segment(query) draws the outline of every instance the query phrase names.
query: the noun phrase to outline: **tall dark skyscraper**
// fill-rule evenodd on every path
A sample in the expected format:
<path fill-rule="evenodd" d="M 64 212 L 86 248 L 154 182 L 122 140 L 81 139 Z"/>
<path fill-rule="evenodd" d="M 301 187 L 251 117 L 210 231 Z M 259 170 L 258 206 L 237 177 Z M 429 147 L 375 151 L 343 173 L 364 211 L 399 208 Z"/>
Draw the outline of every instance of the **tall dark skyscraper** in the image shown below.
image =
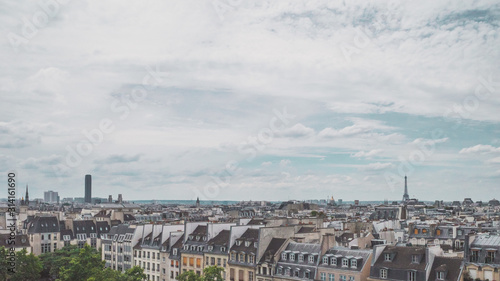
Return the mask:
<path fill-rule="evenodd" d="M 405 188 L 403 198 L 403 203 L 409 200 L 410 199 L 409 197 L 407 183 L 407 177 L 405 174 Z"/>
<path fill-rule="evenodd" d="M 85 178 L 85 202 L 87 203 L 91 203 L 91 198 L 92 180 L 91 175 L 86 175 Z"/>

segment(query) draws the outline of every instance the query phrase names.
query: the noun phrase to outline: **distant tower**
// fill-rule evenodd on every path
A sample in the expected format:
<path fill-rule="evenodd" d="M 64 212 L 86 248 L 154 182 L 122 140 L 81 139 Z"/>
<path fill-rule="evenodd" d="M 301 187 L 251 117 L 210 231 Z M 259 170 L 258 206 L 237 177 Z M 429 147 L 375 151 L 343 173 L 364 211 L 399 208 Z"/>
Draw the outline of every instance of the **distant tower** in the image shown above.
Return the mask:
<path fill-rule="evenodd" d="M 108 199 L 108 203 L 112 203 L 113 202 L 112 198 L 112 195 L 109 195 Z"/>
<path fill-rule="evenodd" d="M 28 189 L 28 185 L 27 183 L 26 188 L 25 201 L 25 205 L 29 205 L 29 194 Z"/>
<path fill-rule="evenodd" d="M 122 195 L 123 194 L 118 194 L 118 203 L 122 204 L 121 203 L 123 202 Z"/>
<path fill-rule="evenodd" d="M 196 202 L 196 207 L 198 207 L 199 209 L 200 205 L 200 201 L 198 196 Z"/>
<path fill-rule="evenodd" d="M 407 177 L 405 174 L 405 189 L 403 197 L 403 203 L 409 201 L 410 197 L 409 199 L 408 191 L 407 182 Z"/>
<path fill-rule="evenodd" d="M 92 180 L 91 175 L 86 175 L 85 178 L 85 203 L 91 203 L 91 198 Z"/>

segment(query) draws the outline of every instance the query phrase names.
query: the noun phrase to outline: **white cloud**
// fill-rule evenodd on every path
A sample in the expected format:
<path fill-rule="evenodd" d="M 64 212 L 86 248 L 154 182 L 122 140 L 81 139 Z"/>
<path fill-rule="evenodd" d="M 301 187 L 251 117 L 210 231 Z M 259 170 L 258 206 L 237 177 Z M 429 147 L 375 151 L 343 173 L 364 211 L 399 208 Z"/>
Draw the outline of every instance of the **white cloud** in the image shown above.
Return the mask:
<path fill-rule="evenodd" d="M 384 151 L 381 149 L 372 149 L 374 150 L 366 151 L 359 151 L 352 155 L 352 157 L 360 158 L 362 157 L 366 158 L 370 158 L 374 156 L 378 155 Z"/>
<path fill-rule="evenodd" d="M 268 166 L 272 165 L 272 162 L 268 161 L 264 162 L 263 163 L 262 161 L 261 166 Z"/>
<path fill-rule="evenodd" d="M 362 170 L 371 171 L 378 171 L 390 168 L 394 168 L 395 167 L 392 163 L 388 163 L 374 162 L 376 163 L 371 163 L 361 168 Z"/>
<path fill-rule="evenodd" d="M 287 166 L 291 164 L 291 160 L 287 159 L 282 159 L 279 164 L 279 165 L 283 167 Z"/>
<path fill-rule="evenodd" d="M 315 132 L 314 129 L 307 127 L 300 123 L 298 123 L 293 126 L 289 128 L 279 131 L 277 135 L 280 136 L 294 138 L 308 137 L 314 135 Z"/>
<path fill-rule="evenodd" d="M 470 147 L 461 149 L 459 153 L 462 154 L 468 154 L 477 153 L 482 154 L 499 153 L 500 151 L 500 147 L 494 147 L 490 145 L 485 145 L 480 144 Z"/>

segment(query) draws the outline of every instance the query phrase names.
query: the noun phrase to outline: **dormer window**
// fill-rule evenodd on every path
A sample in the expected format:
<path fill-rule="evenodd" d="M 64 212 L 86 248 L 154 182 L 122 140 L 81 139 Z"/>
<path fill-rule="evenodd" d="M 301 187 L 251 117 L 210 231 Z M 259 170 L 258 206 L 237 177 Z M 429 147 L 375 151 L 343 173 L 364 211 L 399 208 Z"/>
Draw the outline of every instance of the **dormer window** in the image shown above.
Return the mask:
<path fill-rule="evenodd" d="M 387 261 L 391 261 L 392 259 L 391 258 L 391 254 L 390 253 L 386 253 L 385 255 L 384 253 L 384 260 Z"/>
<path fill-rule="evenodd" d="M 282 253 L 281 256 L 282 260 L 286 261 L 287 259 L 287 254 L 286 253 Z"/>
<path fill-rule="evenodd" d="M 172 252 L 173 255 L 177 255 L 177 249 L 174 248 Z"/>
<path fill-rule="evenodd" d="M 194 236 L 193 238 L 193 235 L 190 235 L 189 238 L 191 240 L 193 240 Z"/>
<path fill-rule="evenodd" d="M 226 251 L 226 247 L 221 247 L 220 250 L 221 252 L 225 252 Z"/>
<path fill-rule="evenodd" d="M 330 259 L 331 265 L 332 265 L 336 266 L 337 264 L 337 258 L 333 257 Z"/>
<path fill-rule="evenodd" d="M 328 264 L 328 257 L 323 257 L 323 264 Z"/>
<path fill-rule="evenodd" d="M 408 281 L 416 281 L 416 271 L 412 271 L 414 270 L 408 272 Z"/>
<path fill-rule="evenodd" d="M 310 255 L 308 259 L 309 259 L 309 263 L 314 263 L 314 255 Z"/>
<path fill-rule="evenodd" d="M 241 245 L 241 241 L 237 240 L 236 243 L 237 246 L 240 246 Z"/>
<path fill-rule="evenodd" d="M 200 236 L 196 236 L 196 240 L 199 241 L 200 240 Z"/>
<path fill-rule="evenodd" d="M 304 256 L 305 255 L 301 254 L 299 256 L 299 262 L 303 262 L 304 260 Z"/>
<path fill-rule="evenodd" d="M 254 242 L 254 247 L 257 248 L 258 248 L 258 243 L 256 242 Z"/>
<path fill-rule="evenodd" d="M 189 245 L 184 245 L 183 249 L 184 247 L 184 250 L 189 250 Z"/>
<path fill-rule="evenodd" d="M 213 248 L 215 247 L 211 246 L 208 246 L 208 251 L 213 251 Z"/>
<path fill-rule="evenodd" d="M 437 272 L 437 276 L 436 276 L 438 280 L 445 280 L 445 272 L 441 271 L 439 272 Z"/>
<path fill-rule="evenodd" d="M 355 259 L 351 260 L 351 268 L 357 268 L 358 264 L 357 266 L 357 261 L 358 260 Z"/>
<path fill-rule="evenodd" d="M 295 254 L 291 253 L 290 256 L 290 261 L 295 261 Z"/>
<path fill-rule="evenodd" d="M 386 279 L 387 277 L 388 270 L 386 269 L 380 269 L 380 273 L 379 274 L 380 278 Z"/>
<path fill-rule="evenodd" d="M 419 256 L 419 255 L 412 255 L 412 263 L 419 263 L 419 259 L 420 261 Z"/>
<path fill-rule="evenodd" d="M 245 247 L 246 247 L 250 246 L 250 242 L 249 241 L 245 241 Z"/>
<path fill-rule="evenodd" d="M 342 261 L 342 267 L 348 267 L 349 264 L 349 260 L 347 258 L 343 258 Z"/>
<path fill-rule="evenodd" d="M 207 241 L 207 237 L 205 236 L 203 236 L 203 241 Z"/>

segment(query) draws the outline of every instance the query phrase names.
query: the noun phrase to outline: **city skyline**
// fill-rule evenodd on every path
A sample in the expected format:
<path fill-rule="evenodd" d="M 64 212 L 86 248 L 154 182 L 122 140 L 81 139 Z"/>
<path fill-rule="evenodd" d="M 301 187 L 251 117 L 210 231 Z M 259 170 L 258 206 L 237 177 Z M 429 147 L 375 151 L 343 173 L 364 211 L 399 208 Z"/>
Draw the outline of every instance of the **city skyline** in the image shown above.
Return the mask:
<path fill-rule="evenodd" d="M 124 200 L 150 200 L 154 197 L 192 200 L 303 200 L 332 196 L 346 200 L 402 200 L 404 176 L 408 176 L 409 197 L 427 201 L 472 199 L 486 201 L 497 197 L 500 174 L 500 60 L 499 45 L 500 4 L 495 1 L 457 2 L 368 3 L 361 1 L 346 5 L 327 1 L 235 3 L 221 10 L 210 2 L 184 1 L 171 5 L 160 1 L 127 3 L 119 2 L 98 3 L 84 1 L 60 4 L 48 8 L 38 3 L 5 3 L 5 16 L 0 18 L 3 34 L 0 40 L 0 59 L 8 66 L 0 70 L 0 91 L 3 97 L 0 113 L 0 167 L 17 171 L 19 186 L 30 184 L 30 198 L 43 198 L 43 191 L 54 190 L 62 197 L 84 197 L 84 175 L 92 174 L 94 197 L 123 194 Z M 45 14 L 48 22 L 40 24 L 40 14 Z"/>

